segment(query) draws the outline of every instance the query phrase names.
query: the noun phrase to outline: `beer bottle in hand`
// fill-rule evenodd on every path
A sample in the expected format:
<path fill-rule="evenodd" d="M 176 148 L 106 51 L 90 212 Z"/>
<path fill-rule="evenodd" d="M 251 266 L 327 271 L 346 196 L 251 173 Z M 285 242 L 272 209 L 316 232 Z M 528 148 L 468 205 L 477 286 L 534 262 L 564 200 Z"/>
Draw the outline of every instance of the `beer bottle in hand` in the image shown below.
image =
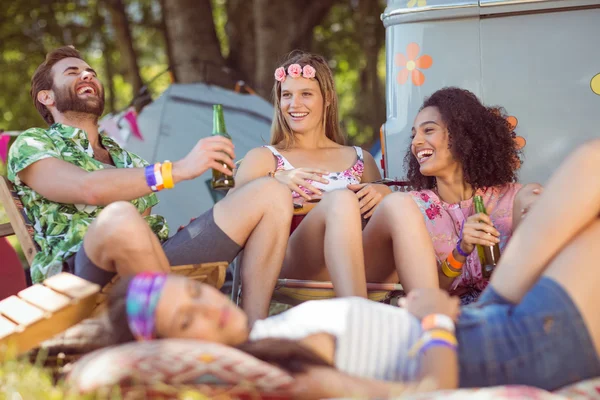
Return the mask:
<path fill-rule="evenodd" d="M 483 277 L 488 278 L 490 277 L 498 262 L 500 258 L 500 251 L 498 243 L 491 246 L 487 246 L 477 245 L 477 249 L 481 264 L 482 268 L 482 273 Z M 482 198 L 479 194 L 474 197 L 474 207 L 476 213 L 482 213 L 487 214 Z"/>
<path fill-rule="evenodd" d="M 225 137 L 231 140 L 231 136 L 227 133 L 225 125 L 223 110 L 222 105 L 218 104 L 213 106 L 213 130 L 212 134 L 213 136 L 217 135 Z M 211 185 L 214 190 L 228 190 L 234 187 L 234 177 L 227 175 L 220 171 L 213 169 L 212 172 L 212 178 Z M 231 169 L 227 164 L 223 163 L 223 166 L 228 169 Z"/>

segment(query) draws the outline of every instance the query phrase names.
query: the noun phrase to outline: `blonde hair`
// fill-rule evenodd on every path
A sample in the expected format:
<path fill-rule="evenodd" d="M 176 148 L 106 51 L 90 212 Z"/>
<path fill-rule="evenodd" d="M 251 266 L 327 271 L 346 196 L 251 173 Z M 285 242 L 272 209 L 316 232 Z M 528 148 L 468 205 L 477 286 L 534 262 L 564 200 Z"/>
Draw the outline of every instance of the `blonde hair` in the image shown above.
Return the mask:
<path fill-rule="evenodd" d="M 287 71 L 288 67 L 293 64 L 299 64 L 302 69 L 305 65 L 309 65 L 315 69 L 316 73 L 314 79 L 318 82 L 323 100 L 323 126 L 325 130 L 326 137 L 339 144 L 345 144 L 346 140 L 342 133 L 339 125 L 338 102 L 332 72 L 325 59 L 321 56 L 304 52 L 294 51 L 288 55 L 285 61 L 279 65 Z M 271 128 L 271 132 L 270 145 L 276 145 L 283 143 L 285 147 L 289 147 L 294 141 L 294 135 L 285 119 L 281 110 L 281 82 L 275 80 L 272 93 L 274 106 L 274 116 Z"/>

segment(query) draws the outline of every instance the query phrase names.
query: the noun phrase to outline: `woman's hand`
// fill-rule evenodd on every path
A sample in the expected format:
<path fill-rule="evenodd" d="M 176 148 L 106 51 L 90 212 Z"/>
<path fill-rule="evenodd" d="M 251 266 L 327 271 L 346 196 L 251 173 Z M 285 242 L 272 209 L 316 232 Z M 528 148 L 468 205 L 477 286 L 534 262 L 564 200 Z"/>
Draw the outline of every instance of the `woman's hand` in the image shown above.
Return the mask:
<path fill-rule="evenodd" d="M 386 195 L 392 192 L 386 185 L 365 183 L 363 184 L 353 184 L 347 185 L 347 188 L 355 192 L 358 196 L 361 215 L 366 219 L 371 217 L 374 212 L 376 207 L 381 201 L 385 195 Z"/>
<path fill-rule="evenodd" d="M 290 170 L 280 170 L 275 172 L 274 178 L 307 200 L 311 200 L 311 196 L 301 189 L 300 186 L 306 189 L 310 192 L 318 196 L 322 196 L 322 192 L 311 184 L 313 181 L 327 184 L 329 181 L 321 176 L 329 174 L 328 172 L 320 169 L 302 168 L 297 168 Z"/>
<path fill-rule="evenodd" d="M 463 252 L 469 254 L 474 250 L 476 245 L 492 246 L 500 242 L 500 232 L 494 227 L 490 217 L 483 213 L 478 213 L 470 216 L 465 222 L 462 231 L 462 239 L 460 243 L 460 247 Z"/>
<path fill-rule="evenodd" d="M 408 293 L 407 297 L 401 300 L 401 306 L 405 308 L 412 314 L 418 318 L 421 319 L 430 314 L 441 314 L 446 315 L 456 321 L 460 312 L 460 301 L 458 297 L 451 297 L 445 290 L 434 288 L 423 289 L 415 289 Z"/>

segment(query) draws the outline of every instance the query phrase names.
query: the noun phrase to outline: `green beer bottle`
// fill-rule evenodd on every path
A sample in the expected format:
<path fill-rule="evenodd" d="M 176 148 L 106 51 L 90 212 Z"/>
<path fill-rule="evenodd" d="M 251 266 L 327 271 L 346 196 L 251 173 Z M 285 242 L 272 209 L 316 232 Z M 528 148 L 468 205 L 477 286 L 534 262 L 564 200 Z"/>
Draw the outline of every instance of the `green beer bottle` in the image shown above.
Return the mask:
<path fill-rule="evenodd" d="M 227 133 L 224 119 L 223 108 L 221 104 L 213 105 L 213 129 L 212 136 L 216 135 L 225 137 L 231 140 L 231 136 Z M 227 175 L 220 171 L 213 169 L 212 172 L 212 178 L 211 185 L 214 190 L 228 190 L 234 187 L 234 177 Z M 223 166 L 228 169 L 231 169 L 227 164 L 223 163 Z"/>
<path fill-rule="evenodd" d="M 500 258 L 500 251 L 498 243 L 491 246 L 487 246 L 477 245 L 477 249 L 480 261 L 482 268 L 482 273 L 483 277 L 488 278 L 491 276 Z M 474 207 L 476 213 L 482 213 L 487 214 L 482 198 L 479 194 L 474 197 Z"/>

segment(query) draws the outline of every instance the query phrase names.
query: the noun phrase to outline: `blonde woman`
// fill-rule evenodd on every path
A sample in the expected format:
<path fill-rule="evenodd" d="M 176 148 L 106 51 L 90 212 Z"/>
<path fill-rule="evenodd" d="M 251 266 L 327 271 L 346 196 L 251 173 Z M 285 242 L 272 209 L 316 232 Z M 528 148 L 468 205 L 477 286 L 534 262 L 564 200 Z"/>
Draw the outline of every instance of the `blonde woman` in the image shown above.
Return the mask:
<path fill-rule="evenodd" d="M 271 133 L 270 145 L 254 149 L 247 154 L 236 175 L 236 184 L 240 186 L 257 178 L 271 176 L 291 190 L 296 203 L 319 201 L 307 215 L 294 217 L 281 277 L 287 278 L 332 281 L 337 296 L 366 296 L 365 262 L 362 241 L 363 220 L 369 220 L 369 226 L 375 228 L 382 223 L 373 215 L 380 201 L 391 192 L 385 185 L 370 183 L 382 179 L 372 155 L 358 147 L 345 145 L 345 139 L 339 127 L 338 106 L 332 73 L 323 57 L 306 53 L 292 53 L 275 71 L 273 93 L 275 112 Z M 437 287 L 437 278 L 433 272 L 413 286 Z M 415 237 L 430 241 L 424 228 L 422 234 Z M 415 251 L 421 251 L 417 240 Z M 402 246 L 402 238 L 396 242 Z M 389 232 L 388 237 L 395 237 Z"/>

